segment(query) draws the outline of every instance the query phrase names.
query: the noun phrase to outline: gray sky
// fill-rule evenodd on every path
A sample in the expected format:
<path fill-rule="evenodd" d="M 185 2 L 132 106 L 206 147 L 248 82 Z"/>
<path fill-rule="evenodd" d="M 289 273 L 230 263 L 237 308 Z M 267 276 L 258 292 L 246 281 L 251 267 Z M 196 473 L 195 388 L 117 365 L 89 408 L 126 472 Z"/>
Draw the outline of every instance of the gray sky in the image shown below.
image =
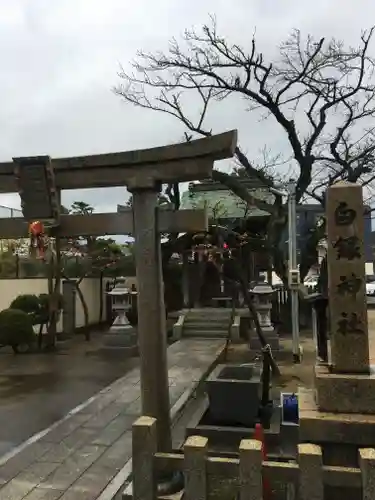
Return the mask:
<path fill-rule="evenodd" d="M 220 0 L 197 1 L 193 0 L 140 0 L 133 2 L 120 0 L 0 0 L 1 73 L 0 82 L 1 105 L 0 116 L 0 161 L 8 160 L 13 156 L 48 154 L 53 157 L 112 152 L 151 147 L 181 141 L 183 131 L 172 118 L 134 108 L 125 104 L 111 92 L 110 88 L 118 82 L 117 73 L 120 62 L 126 68 L 137 49 L 152 50 L 165 48 L 169 38 L 179 35 L 185 27 L 198 26 L 208 21 L 209 12 L 216 15 L 220 32 L 234 42 L 247 47 L 255 28 L 259 46 L 265 54 L 271 55 L 293 27 L 317 36 L 336 36 L 356 45 L 362 28 L 368 28 L 375 18 L 375 5 L 373 1 L 305 0 L 235 0 L 231 2 Z M 266 143 L 277 152 L 285 147 L 285 139 L 271 122 L 257 123 L 257 119 L 244 112 L 241 101 L 232 101 L 211 114 L 210 119 L 215 133 L 238 127 L 241 146 L 255 158 Z M 63 203 L 68 205 L 75 200 L 83 200 L 93 204 L 98 212 L 115 210 L 117 203 L 123 203 L 127 196 L 125 189 L 116 188 L 111 190 L 89 190 L 63 193 Z M 0 205 L 19 206 L 18 195 L 0 195 Z"/>

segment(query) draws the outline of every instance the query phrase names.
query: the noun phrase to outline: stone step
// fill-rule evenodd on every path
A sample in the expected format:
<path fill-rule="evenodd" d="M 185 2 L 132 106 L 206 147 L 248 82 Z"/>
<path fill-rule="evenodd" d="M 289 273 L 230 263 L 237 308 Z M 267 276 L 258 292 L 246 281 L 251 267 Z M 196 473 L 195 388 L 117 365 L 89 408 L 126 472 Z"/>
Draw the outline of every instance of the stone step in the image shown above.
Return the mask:
<path fill-rule="evenodd" d="M 187 311 L 188 316 L 189 315 L 195 315 L 204 316 L 208 315 L 215 316 L 226 316 L 224 315 L 230 316 L 231 312 L 230 310 L 226 309 L 206 309 L 208 310 L 191 311 L 193 310 Z"/>
<path fill-rule="evenodd" d="M 210 329 L 215 328 L 221 329 L 225 329 L 229 328 L 229 321 L 227 322 L 222 321 L 220 322 L 209 321 L 205 320 L 205 321 L 190 320 L 188 321 L 184 321 L 184 327 L 192 327 L 197 328 L 201 327 Z"/>
<path fill-rule="evenodd" d="M 195 322 L 213 323 L 218 324 L 224 323 L 229 324 L 231 318 L 229 317 L 218 317 L 220 318 L 207 316 L 205 317 L 185 317 L 184 323 Z"/>
<path fill-rule="evenodd" d="M 197 326 L 191 325 L 193 326 L 183 328 L 183 331 L 188 331 L 186 332 L 195 331 L 203 331 L 201 332 L 208 331 L 215 331 L 220 332 L 221 336 L 223 333 L 224 335 L 228 332 L 229 328 L 215 328 L 214 325 L 207 325 L 203 327 L 201 326 Z"/>
<path fill-rule="evenodd" d="M 182 335 L 184 337 L 201 337 L 206 338 L 204 337 L 215 338 L 226 338 L 228 332 L 224 331 L 214 330 L 206 330 L 190 329 L 188 330 L 183 330 Z"/>
<path fill-rule="evenodd" d="M 212 314 L 230 314 L 231 312 L 231 308 L 220 308 L 209 307 L 205 308 L 194 308 L 185 310 L 187 313 L 192 314 L 205 314 L 208 312 Z"/>
<path fill-rule="evenodd" d="M 220 317 L 207 315 L 205 316 L 186 316 L 184 322 L 195 321 L 216 322 L 214 323 L 227 322 L 229 323 L 230 319 L 230 316 L 218 316 Z"/>
<path fill-rule="evenodd" d="M 212 315 L 208 314 L 204 315 L 193 315 L 189 314 L 185 316 L 185 321 L 187 320 L 191 320 L 220 321 L 226 320 L 229 321 L 231 317 L 230 315 Z"/>
<path fill-rule="evenodd" d="M 224 310 L 223 311 L 225 312 L 220 312 L 220 313 L 216 311 L 208 310 L 209 311 L 199 312 L 198 313 L 190 311 L 186 313 L 186 316 L 191 317 L 215 317 L 219 318 L 226 317 L 230 317 L 231 315 L 230 311 Z"/>

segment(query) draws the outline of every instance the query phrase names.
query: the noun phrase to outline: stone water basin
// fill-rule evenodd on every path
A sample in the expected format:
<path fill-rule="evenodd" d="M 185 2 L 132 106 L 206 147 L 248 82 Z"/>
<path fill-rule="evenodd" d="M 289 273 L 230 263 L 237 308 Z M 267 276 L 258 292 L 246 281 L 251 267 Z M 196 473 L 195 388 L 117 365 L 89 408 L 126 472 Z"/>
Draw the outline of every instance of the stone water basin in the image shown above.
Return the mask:
<path fill-rule="evenodd" d="M 218 423 L 236 425 L 241 425 L 247 427 L 253 427 L 259 413 L 261 384 L 261 366 L 256 364 L 242 365 L 226 364 L 222 364 L 217 366 L 208 378 L 206 382 L 206 387 L 209 403 L 209 412 L 212 420 Z"/>

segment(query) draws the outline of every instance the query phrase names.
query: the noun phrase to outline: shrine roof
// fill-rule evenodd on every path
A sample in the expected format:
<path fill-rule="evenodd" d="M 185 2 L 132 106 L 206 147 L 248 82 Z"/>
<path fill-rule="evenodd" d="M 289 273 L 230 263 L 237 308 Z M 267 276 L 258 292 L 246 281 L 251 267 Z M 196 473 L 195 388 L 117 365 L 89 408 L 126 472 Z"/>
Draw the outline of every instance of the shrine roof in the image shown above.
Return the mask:
<path fill-rule="evenodd" d="M 189 183 L 189 189 L 182 194 L 181 201 L 181 209 L 196 209 L 207 208 L 209 218 L 214 219 L 236 219 L 252 217 L 268 217 L 270 214 L 253 206 L 248 207 L 246 203 L 225 186 L 217 182 L 208 179 L 199 183 Z M 246 180 L 241 180 L 241 182 L 254 197 L 271 204 L 274 202 L 274 195 L 270 193 L 269 189 L 252 179 Z"/>

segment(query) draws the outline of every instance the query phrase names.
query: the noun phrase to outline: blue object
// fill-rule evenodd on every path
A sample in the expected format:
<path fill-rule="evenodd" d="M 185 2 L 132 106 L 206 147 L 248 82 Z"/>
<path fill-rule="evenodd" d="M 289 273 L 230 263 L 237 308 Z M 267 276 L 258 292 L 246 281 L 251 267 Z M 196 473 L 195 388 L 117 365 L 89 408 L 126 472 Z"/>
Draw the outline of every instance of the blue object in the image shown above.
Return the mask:
<path fill-rule="evenodd" d="M 284 394 L 282 411 L 283 413 L 283 422 L 288 423 L 299 424 L 298 396 L 295 394 L 289 394 L 291 395 Z"/>

